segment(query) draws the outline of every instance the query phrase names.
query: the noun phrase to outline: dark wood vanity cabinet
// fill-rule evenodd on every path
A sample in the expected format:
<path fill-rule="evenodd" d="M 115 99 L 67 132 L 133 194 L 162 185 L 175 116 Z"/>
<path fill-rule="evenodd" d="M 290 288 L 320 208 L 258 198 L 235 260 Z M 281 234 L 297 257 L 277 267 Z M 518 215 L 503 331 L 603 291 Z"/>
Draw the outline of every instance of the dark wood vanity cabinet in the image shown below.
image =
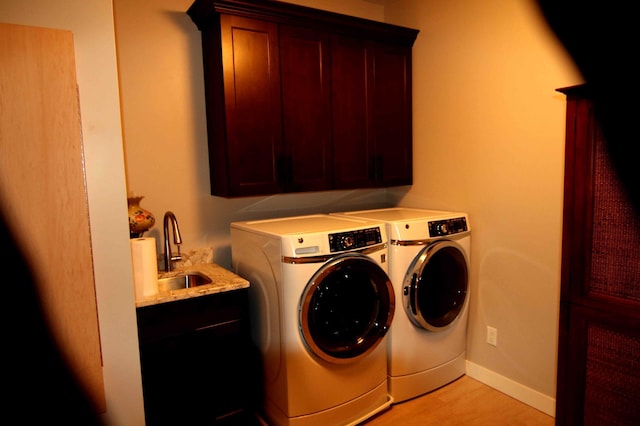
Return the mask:
<path fill-rule="evenodd" d="M 275 1 L 239 0 L 196 0 L 187 12 L 202 32 L 203 56 L 212 195 L 231 197 L 297 192 L 407 185 L 412 184 L 411 48 L 419 31 L 411 29 Z"/>
<path fill-rule="evenodd" d="M 137 308 L 137 314 L 146 426 L 187 424 L 191 425 L 208 424 L 230 425 L 235 424 L 254 424 L 253 416 L 261 387 L 260 363 L 250 339 L 247 288 Z"/>

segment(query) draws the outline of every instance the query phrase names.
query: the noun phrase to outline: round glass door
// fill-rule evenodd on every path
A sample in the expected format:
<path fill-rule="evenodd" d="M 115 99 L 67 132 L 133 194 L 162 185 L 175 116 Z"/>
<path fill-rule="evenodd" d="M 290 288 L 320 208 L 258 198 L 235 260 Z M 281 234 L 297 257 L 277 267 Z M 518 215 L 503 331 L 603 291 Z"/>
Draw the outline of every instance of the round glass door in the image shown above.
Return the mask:
<path fill-rule="evenodd" d="M 372 259 L 362 254 L 344 254 L 331 259 L 316 272 L 307 285 L 301 297 L 299 307 L 299 324 L 301 333 L 305 343 L 312 353 L 325 360 L 336 363 L 350 362 L 368 354 L 379 344 L 389 329 L 395 310 L 395 298 L 392 285 L 386 272 Z"/>
<path fill-rule="evenodd" d="M 408 270 L 403 286 L 403 295 L 405 310 L 414 325 L 433 332 L 443 331 L 450 327 L 458 317 L 466 301 L 468 290 L 468 262 L 463 250 L 458 244 L 452 241 L 442 240 L 425 247 L 414 260 Z"/>

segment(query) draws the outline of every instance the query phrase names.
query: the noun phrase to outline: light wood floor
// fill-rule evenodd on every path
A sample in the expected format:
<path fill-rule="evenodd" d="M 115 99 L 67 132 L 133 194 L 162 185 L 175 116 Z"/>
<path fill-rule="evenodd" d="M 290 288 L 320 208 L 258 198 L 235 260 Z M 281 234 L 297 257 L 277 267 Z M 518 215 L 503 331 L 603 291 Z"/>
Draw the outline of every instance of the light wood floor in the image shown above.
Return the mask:
<path fill-rule="evenodd" d="M 365 422 L 362 426 L 447 426 L 451 425 L 478 426 L 518 426 L 522 425 L 531 426 L 553 426 L 555 422 L 554 418 L 467 376 L 464 376 L 454 382 L 423 396 L 392 405 L 390 409 L 381 413 Z"/>

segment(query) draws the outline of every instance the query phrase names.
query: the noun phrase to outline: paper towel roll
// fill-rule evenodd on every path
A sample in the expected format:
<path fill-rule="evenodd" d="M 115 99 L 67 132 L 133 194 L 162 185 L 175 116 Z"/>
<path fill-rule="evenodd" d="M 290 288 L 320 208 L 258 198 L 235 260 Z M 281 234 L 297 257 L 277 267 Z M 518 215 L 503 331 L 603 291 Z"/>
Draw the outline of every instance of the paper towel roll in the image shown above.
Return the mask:
<path fill-rule="evenodd" d="M 136 238 L 130 240 L 134 277 L 135 296 L 136 300 L 155 295 L 158 293 L 158 273 L 156 247 L 156 243 L 155 238 Z"/>

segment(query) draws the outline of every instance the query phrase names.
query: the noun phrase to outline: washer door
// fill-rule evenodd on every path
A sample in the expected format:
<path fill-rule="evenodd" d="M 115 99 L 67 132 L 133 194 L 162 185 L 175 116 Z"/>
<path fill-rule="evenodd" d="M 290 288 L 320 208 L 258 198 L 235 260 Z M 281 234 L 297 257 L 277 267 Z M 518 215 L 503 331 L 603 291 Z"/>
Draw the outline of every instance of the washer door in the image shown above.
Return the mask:
<path fill-rule="evenodd" d="M 409 268 L 403 284 L 403 297 L 405 310 L 413 324 L 424 329 L 435 332 L 444 331 L 452 325 L 461 313 L 467 297 L 468 287 L 468 262 L 463 249 L 459 244 L 448 240 L 440 240 L 425 247 L 413 261 Z"/>
<path fill-rule="evenodd" d="M 345 254 L 334 257 L 320 268 L 309 281 L 301 297 L 299 307 L 299 326 L 302 337 L 309 350 L 318 357 L 334 363 L 344 363 L 351 362 L 370 353 L 380 343 L 390 327 L 395 309 L 395 298 L 392 285 L 386 272 L 370 257 L 360 254 Z"/>

